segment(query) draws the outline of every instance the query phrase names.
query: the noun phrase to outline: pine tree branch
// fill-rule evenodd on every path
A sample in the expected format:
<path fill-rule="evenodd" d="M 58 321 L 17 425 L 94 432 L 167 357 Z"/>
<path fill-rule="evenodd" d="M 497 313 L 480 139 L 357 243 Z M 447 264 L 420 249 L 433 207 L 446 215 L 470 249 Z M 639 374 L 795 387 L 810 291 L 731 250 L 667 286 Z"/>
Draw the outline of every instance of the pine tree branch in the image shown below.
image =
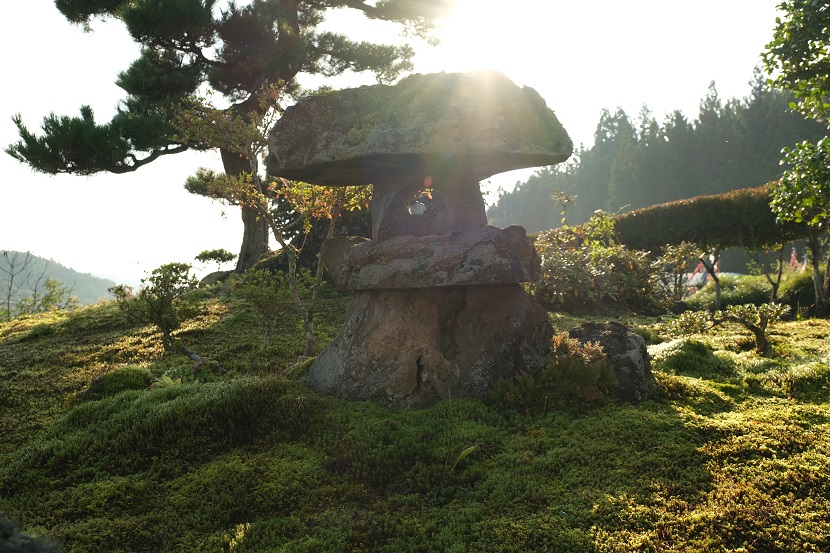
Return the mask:
<path fill-rule="evenodd" d="M 150 152 L 148 156 L 143 158 L 139 158 L 130 153 L 127 157 L 132 160 L 132 164 L 128 165 L 123 165 L 119 164 L 105 170 L 113 173 L 120 174 L 134 171 L 143 166 L 148 164 L 162 156 L 184 152 L 190 148 L 188 145 L 178 145 L 174 147 L 168 147 Z"/>

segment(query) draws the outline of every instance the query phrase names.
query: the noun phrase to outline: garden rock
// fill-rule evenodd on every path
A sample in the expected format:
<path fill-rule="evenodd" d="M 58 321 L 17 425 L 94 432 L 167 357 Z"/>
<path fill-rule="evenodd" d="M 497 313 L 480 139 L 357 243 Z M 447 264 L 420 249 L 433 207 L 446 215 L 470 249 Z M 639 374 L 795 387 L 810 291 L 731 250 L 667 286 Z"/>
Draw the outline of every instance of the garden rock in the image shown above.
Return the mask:
<path fill-rule="evenodd" d="M 360 240 L 350 236 L 327 240 L 322 251 L 323 261 L 335 286 L 344 291 L 384 289 L 422 288 L 426 287 L 516 283 L 534 281 L 539 275 L 540 258 L 523 227 L 513 226 L 503 229 L 481 225 L 443 235 L 424 236 L 397 236 L 384 241 Z"/>
<path fill-rule="evenodd" d="M 625 402 L 638 403 L 650 397 L 657 390 L 657 384 L 653 374 L 645 340 L 622 323 L 612 322 L 588 322 L 568 331 L 569 336 L 583 343 L 591 342 L 600 344 L 607 358 L 607 362 L 612 366 L 618 382 L 617 398 Z"/>
<path fill-rule="evenodd" d="M 232 271 L 215 271 L 207 275 L 200 280 L 198 285 L 200 288 L 205 287 L 216 284 L 225 280 L 232 274 Z"/>

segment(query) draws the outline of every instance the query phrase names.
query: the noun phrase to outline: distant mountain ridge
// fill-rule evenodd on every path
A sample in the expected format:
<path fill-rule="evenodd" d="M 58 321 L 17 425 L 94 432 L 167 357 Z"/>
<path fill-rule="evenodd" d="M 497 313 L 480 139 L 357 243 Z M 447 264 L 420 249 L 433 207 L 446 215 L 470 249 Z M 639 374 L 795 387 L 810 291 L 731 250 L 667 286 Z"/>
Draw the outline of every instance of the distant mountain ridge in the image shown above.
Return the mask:
<path fill-rule="evenodd" d="M 16 270 L 19 271 L 27 254 L 31 256 L 31 261 L 26 269 L 14 276 L 14 293 L 12 297 L 13 301 L 32 294 L 32 281 L 43 275 L 42 281 L 49 279 L 55 279 L 71 290 L 70 295 L 77 298 L 80 304 L 87 305 L 97 303 L 101 298 L 112 299 L 107 289 L 116 285 L 114 281 L 75 271 L 53 260 L 43 258 L 27 252 L 21 252 L 0 249 L 0 293 L 5 298 L 8 288 L 10 264 L 9 259 L 17 260 Z M 8 253 L 9 258 L 3 255 L 3 251 Z"/>

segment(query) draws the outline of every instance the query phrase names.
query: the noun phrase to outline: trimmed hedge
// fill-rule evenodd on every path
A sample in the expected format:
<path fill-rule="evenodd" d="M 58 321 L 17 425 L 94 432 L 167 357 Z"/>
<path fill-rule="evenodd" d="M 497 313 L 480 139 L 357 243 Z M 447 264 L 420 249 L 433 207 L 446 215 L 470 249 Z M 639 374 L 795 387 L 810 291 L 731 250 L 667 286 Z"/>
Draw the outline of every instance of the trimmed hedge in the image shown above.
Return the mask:
<path fill-rule="evenodd" d="M 720 194 L 691 198 L 652 206 L 618 215 L 614 218 L 617 238 L 626 247 L 657 252 L 665 244 L 678 244 L 684 241 L 694 242 L 704 247 L 718 247 L 722 249 L 738 246 L 749 248 L 759 248 L 800 238 L 803 234 L 795 224 L 778 224 L 770 206 L 770 183 L 759 187 L 742 189 Z"/>

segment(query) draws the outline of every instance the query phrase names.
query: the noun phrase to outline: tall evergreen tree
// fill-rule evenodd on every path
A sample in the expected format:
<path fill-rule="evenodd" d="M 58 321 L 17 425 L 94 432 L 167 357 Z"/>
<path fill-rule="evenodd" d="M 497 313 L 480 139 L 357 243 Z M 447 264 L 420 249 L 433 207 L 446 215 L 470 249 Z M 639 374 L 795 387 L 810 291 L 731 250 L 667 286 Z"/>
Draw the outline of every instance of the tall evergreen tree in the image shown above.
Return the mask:
<path fill-rule="evenodd" d="M 281 97 L 290 98 L 299 91 L 297 77 L 303 74 L 330 77 L 349 72 L 372 72 L 380 82 L 387 82 L 412 69 L 413 48 L 350 40 L 344 35 L 319 29 L 326 15 L 336 10 L 352 10 L 372 19 L 398 23 L 410 34 L 429 39 L 433 21 L 451 10 L 454 0 L 252 0 L 245 2 L 206 0 L 55 0 L 56 6 L 69 21 L 89 29 L 94 18 L 122 20 L 133 39 L 141 45 L 141 54 L 115 81 L 127 94 L 110 123 L 96 123 L 91 107 L 83 105 L 77 118 L 52 114 L 44 119 L 40 136 L 29 131 L 19 115 L 14 118 L 21 140 L 5 149 L 9 154 L 40 172 L 88 175 L 100 172 L 124 173 L 133 171 L 161 157 L 193 149 L 211 149 L 211 143 L 190 143 L 179 138 L 174 123 L 179 104 L 207 85 L 222 94 L 228 103 L 227 114 L 247 114 L 261 109 L 255 94 L 265 86 L 278 85 Z M 243 207 L 244 235 L 236 269 L 248 269 L 268 248 L 268 228 L 252 209 Z M 249 170 L 249 161 L 240 153 L 222 147 L 221 156 L 226 174 L 237 175 Z"/>
<path fill-rule="evenodd" d="M 597 209 L 615 212 L 686 198 L 757 186 L 778 178 L 782 174 L 779 162 L 781 148 L 795 141 L 815 140 L 824 135 L 824 127 L 790 110 L 791 94 L 770 88 L 757 70 L 749 97 L 721 101 L 713 82 L 701 103 L 697 119 L 691 121 L 678 111 L 669 114 L 662 125 L 657 124 L 645 105 L 634 124 L 621 109 L 613 113 L 603 109 L 595 135 L 595 144 L 589 149 L 581 151 L 567 171 L 544 169 L 536 172 L 526 183 L 522 183 L 511 193 L 502 195 L 487 214 L 501 214 L 494 224 L 521 224 L 534 231 L 546 229 L 537 225 L 544 219 L 558 226 L 552 203 L 538 201 L 558 190 L 577 198 L 568 210 L 569 224 L 582 223 Z M 500 204 L 508 199 L 512 207 L 509 212 L 502 210 Z"/>
<path fill-rule="evenodd" d="M 619 109 L 613 115 L 607 110 L 603 110 L 594 135 L 595 139 L 594 146 L 581 158 L 580 171 L 581 190 L 575 192 L 577 197 L 575 213 L 581 216 L 573 221 L 578 223 L 588 219 L 596 209 L 611 209 L 613 190 L 616 186 L 611 184 L 615 162 L 621 149 L 629 150 L 636 139 L 636 132 L 625 110 Z"/>

